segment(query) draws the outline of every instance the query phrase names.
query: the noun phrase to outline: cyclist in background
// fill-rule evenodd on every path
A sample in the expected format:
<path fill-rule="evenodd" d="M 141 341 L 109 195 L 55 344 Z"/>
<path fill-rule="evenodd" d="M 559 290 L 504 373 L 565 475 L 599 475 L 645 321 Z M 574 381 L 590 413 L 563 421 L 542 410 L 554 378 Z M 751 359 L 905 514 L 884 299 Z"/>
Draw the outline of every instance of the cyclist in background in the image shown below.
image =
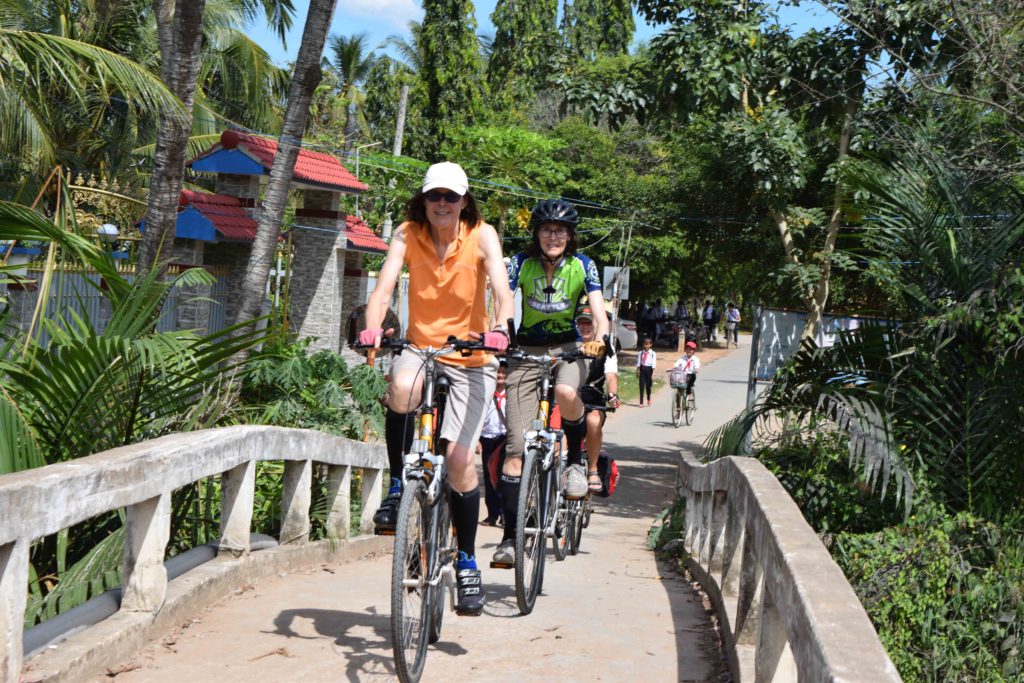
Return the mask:
<path fill-rule="evenodd" d="M 681 368 L 684 372 L 687 396 L 692 393 L 700 366 L 699 358 L 695 354 L 697 344 L 691 341 L 687 341 L 685 345 L 685 351 L 684 356 L 679 358 L 674 365 L 672 369 Z"/>
<path fill-rule="evenodd" d="M 408 339 L 420 347 L 443 347 L 449 336 L 482 338 L 484 345 L 501 351 L 509 344 L 503 323 L 480 335 L 487 325 L 485 287 L 489 277 L 499 322 L 513 316 L 513 301 L 495 228 L 483 221 L 463 168 L 447 161 L 428 168 L 421 190 L 406 205 L 407 220 L 395 230 L 376 286 L 366 307 L 366 329 L 359 334 L 359 343 L 379 345 L 381 337 L 394 331 L 382 329 L 385 312 L 404 263 L 409 268 Z M 480 504 L 478 481 L 473 455 L 482 428 L 485 407 L 495 391 L 496 359 L 488 354 L 476 353 L 468 356 L 450 355 L 438 358 L 437 371 L 450 379 L 451 386 L 439 441 L 446 449 L 452 516 L 459 548 L 456 571 L 459 585 L 459 614 L 478 615 L 486 599 L 475 559 L 475 543 Z M 378 528 L 395 529 L 402 488 L 403 455 L 409 451 L 415 430 L 415 413 L 421 402 L 423 381 L 422 360 L 412 353 L 397 356 L 391 369 L 385 430 L 391 480 L 390 491 L 373 517 Z"/>
<path fill-rule="evenodd" d="M 580 300 L 585 297 L 596 319 L 595 337 L 602 340 L 608 333 L 608 323 L 597 265 L 587 257 L 577 253 L 576 228 L 580 220 L 574 206 L 561 198 L 541 201 L 531 214 L 532 242 L 526 251 L 515 255 L 509 263 L 509 283 L 513 291 L 523 289 L 522 321 L 518 333 L 518 341 L 528 355 L 556 354 L 578 348 L 581 339 L 575 321 Z M 515 564 L 514 545 L 518 502 L 525 444 L 524 431 L 535 417 L 539 403 L 538 386 L 541 370 L 535 366 L 510 359 L 507 380 L 508 408 L 507 412 L 508 444 L 499 487 L 503 499 L 505 524 L 503 538 L 494 556 L 494 563 Z M 554 392 L 568 444 L 564 487 L 569 497 L 585 496 L 588 489 L 581 447 L 585 434 L 584 409 L 578 392 L 587 373 L 585 360 L 570 363 L 561 360 L 553 366 Z M 583 346 L 588 355 L 603 356 L 604 343 L 592 340 Z"/>
<path fill-rule="evenodd" d="M 617 396 L 618 374 L 617 355 L 603 355 L 591 360 L 588 374 L 580 391 L 580 395 L 586 409 L 586 446 L 588 459 L 587 474 L 588 490 L 592 492 L 600 492 L 603 487 L 598 470 L 598 462 L 603 442 L 603 427 L 607 417 L 605 410 L 597 410 L 593 408 L 605 408 L 616 409 L 622 404 Z M 596 340 L 592 314 L 589 307 L 584 307 L 577 317 L 576 323 L 584 343 Z"/>

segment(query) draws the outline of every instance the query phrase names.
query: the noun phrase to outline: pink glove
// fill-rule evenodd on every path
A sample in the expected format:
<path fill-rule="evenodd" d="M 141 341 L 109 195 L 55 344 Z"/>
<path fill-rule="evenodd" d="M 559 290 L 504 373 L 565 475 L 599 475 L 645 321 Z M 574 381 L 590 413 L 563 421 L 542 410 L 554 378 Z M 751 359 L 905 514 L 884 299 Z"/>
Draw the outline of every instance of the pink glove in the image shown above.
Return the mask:
<path fill-rule="evenodd" d="M 482 341 L 484 346 L 497 352 L 502 352 L 506 350 L 509 344 L 507 333 L 502 330 L 493 330 L 483 334 Z"/>
<path fill-rule="evenodd" d="M 383 328 L 378 327 L 376 328 L 368 328 L 363 330 L 359 333 L 358 340 L 358 345 L 371 346 L 377 345 L 378 339 L 383 338 Z"/>

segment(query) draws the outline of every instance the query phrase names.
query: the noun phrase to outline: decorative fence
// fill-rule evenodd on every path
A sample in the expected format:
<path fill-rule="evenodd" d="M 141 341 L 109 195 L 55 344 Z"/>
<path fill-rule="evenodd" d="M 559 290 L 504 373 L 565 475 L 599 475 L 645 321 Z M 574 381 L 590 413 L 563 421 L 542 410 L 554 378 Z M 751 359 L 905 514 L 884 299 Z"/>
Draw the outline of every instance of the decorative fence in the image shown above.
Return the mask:
<path fill-rule="evenodd" d="M 176 288 L 170 291 L 162 309 L 155 329 L 160 332 L 196 327 L 205 333 L 212 333 L 227 327 L 226 312 L 228 300 L 228 281 L 224 269 L 210 269 L 216 280 L 207 293 Z M 110 305 L 97 287 L 101 284 L 101 277 L 95 272 L 69 269 L 54 271 L 47 302 L 46 317 L 53 320 L 60 316 L 69 317 L 73 314 L 91 323 L 97 332 L 102 332 L 111 318 Z M 35 290 L 11 290 L 0 293 L 10 299 L 10 318 L 7 324 L 25 330 L 30 325 L 39 293 Z M 201 300 L 209 305 L 203 307 L 203 319 L 197 320 L 194 315 L 184 319 L 180 313 L 183 305 Z M 40 327 L 37 338 L 43 345 L 49 342 L 49 333 Z M 121 271 L 130 282 L 134 277 L 133 269 L 126 267 Z M 42 272 L 30 270 L 29 274 L 36 280 L 42 279 Z"/>
<path fill-rule="evenodd" d="M 191 572 L 169 584 L 164 561 L 169 540 L 172 492 L 207 477 L 221 475 L 221 513 L 218 558 L 212 571 L 229 580 L 229 589 L 237 586 L 240 571 L 251 581 L 253 564 L 275 567 L 273 551 L 249 556 L 257 461 L 285 460 L 282 496 L 281 555 L 293 550 L 334 548 L 349 537 L 352 469 L 362 470 L 360 530 L 372 529 L 372 515 L 381 500 L 382 471 L 387 462 L 383 447 L 307 430 L 257 426 L 239 426 L 176 434 L 63 463 L 0 477 L 0 681 L 22 681 L 24 619 L 29 571 L 29 550 L 33 541 L 94 517 L 123 507 L 126 511 L 120 613 L 94 628 L 100 630 L 109 622 L 118 622 L 85 646 L 63 645 L 61 653 L 78 676 L 93 671 L 103 656 L 124 656 L 147 639 L 146 629 L 162 618 L 164 628 L 182 618 L 168 592 L 176 583 L 192 581 L 184 590 L 203 589 Z M 309 545 L 312 469 L 314 461 L 327 465 L 328 496 L 327 541 Z M 39 681 L 61 677 L 40 674 Z"/>
<path fill-rule="evenodd" d="M 684 544 L 690 556 L 686 564 L 709 595 L 719 615 L 721 631 L 735 681 L 801 681 L 861 681 L 871 683 L 901 680 L 851 586 L 780 483 L 760 462 L 752 458 L 728 457 L 704 466 L 685 452 L 678 463 L 676 491 L 686 504 Z"/>

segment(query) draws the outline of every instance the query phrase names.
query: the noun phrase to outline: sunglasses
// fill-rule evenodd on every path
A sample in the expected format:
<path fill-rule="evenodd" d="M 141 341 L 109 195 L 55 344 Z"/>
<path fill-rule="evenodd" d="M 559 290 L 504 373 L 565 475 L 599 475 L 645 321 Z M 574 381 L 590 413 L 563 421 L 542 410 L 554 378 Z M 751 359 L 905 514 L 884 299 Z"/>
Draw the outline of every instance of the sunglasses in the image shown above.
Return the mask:
<path fill-rule="evenodd" d="M 448 203 L 452 204 L 458 202 L 463 196 L 453 191 L 442 192 L 440 191 L 429 191 L 424 194 L 424 198 L 429 202 L 438 202 L 443 198 Z"/>

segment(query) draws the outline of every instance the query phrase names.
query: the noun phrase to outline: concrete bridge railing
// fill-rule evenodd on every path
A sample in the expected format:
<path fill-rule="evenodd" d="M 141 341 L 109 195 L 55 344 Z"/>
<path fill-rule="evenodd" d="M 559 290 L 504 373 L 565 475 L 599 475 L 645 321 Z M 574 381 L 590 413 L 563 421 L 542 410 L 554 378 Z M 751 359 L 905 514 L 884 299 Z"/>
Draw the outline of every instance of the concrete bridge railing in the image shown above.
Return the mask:
<path fill-rule="evenodd" d="M 781 484 L 757 459 L 731 456 L 703 466 L 687 453 L 679 460 L 676 485 L 677 495 L 686 501 L 684 545 L 689 554 L 688 567 L 708 593 L 718 613 L 724 644 L 733 676 L 736 682 L 801 681 L 862 681 L 866 683 L 901 680 L 850 584 Z"/>
<path fill-rule="evenodd" d="M 371 552 L 386 547 L 371 536 L 349 540 L 352 469 L 362 470 L 360 530 L 369 530 L 381 497 L 382 473 L 387 461 L 383 448 L 308 430 L 253 426 L 240 426 L 177 434 L 96 454 L 82 459 L 0 477 L 0 681 L 73 679 L 93 674 L 98 667 L 132 653 L 162 629 L 180 624 L 200 607 L 235 589 L 238 585 L 292 566 L 359 552 Z M 126 511 L 120 611 L 89 630 L 91 637 L 76 645 L 72 640 L 29 661 L 35 672 L 23 672 L 23 640 L 31 542 L 94 517 L 123 507 Z M 164 560 L 170 533 L 172 492 L 212 475 L 222 475 L 220 534 L 217 559 L 169 583 Z M 250 535 L 255 489 L 255 462 L 263 460 L 285 460 L 280 548 L 250 555 Z M 328 541 L 309 543 L 313 462 L 325 463 L 328 471 Z"/>

